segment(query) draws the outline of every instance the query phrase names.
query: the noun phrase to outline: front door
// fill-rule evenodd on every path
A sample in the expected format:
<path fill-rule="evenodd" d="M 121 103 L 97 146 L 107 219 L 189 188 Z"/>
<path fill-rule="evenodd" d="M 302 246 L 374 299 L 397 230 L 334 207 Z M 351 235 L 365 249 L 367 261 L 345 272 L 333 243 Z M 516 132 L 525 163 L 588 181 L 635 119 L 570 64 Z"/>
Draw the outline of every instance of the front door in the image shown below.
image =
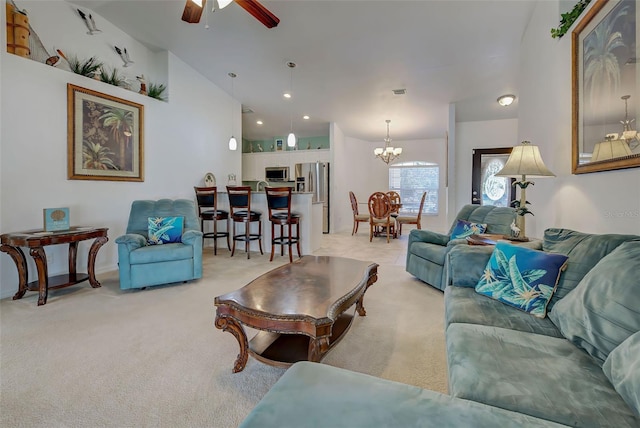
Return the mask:
<path fill-rule="evenodd" d="M 495 177 L 495 174 L 503 168 L 511 152 L 512 147 L 506 148 L 480 149 L 473 149 L 473 158 L 471 204 L 502 206 L 508 207 L 513 199 L 514 195 L 513 183 L 515 179 L 504 177 Z"/>

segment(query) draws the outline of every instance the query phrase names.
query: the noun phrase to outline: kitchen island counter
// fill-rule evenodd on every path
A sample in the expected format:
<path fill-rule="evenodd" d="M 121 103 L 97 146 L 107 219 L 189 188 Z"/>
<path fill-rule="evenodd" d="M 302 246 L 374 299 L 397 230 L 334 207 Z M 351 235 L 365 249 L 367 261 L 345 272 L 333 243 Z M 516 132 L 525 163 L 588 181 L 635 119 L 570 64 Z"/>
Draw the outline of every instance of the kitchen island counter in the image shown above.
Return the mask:
<path fill-rule="evenodd" d="M 322 234 L 322 202 L 313 203 L 313 192 L 294 192 L 292 195 L 292 202 L 291 207 L 292 211 L 300 214 L 300 242 L 302 255 L 311 254 L 316 250 L 320 248 L 320 242 Z M 271 225 L 268 216 L 268 210 L 266 198 L 266 193 L 263 191 L 251 191 L 251 210 L 262 212 L 263 249 L 266 255 L 271 252 Z M 218 207 L 221 209 L 229 210 L 229 203 L 226 189 L 218 191 Z M 251 241 L 251 251 L 259 251 L 258 241 Z M 244 248 L 244 243 L 236 243 L 236 252 L 243 252 Z M 211 222 L 205 222 L 205 233 L 212 229 Z M 242 233 L 244 227 L 238 224 L 237 229 L 237 233 Z M 252 224 L 252 233 L 257 233 L 257 225 Z M 230 227 L 233 228 L 233 222 L 230 220 Z M 295 257 L 297 254 L 295 248 L 293 250 Z M 287 253 L 287 247 L 285 247 L 285 256 Z M 277 227 L 276 236 L 279 232 Z"/>

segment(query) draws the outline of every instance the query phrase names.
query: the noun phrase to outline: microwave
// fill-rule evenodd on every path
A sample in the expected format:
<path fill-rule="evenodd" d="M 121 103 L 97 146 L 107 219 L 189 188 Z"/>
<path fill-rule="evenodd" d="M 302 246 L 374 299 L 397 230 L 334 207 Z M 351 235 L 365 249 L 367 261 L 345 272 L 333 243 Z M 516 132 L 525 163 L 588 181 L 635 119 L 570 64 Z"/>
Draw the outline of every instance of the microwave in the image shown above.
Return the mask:
<path fill-rule="evenodd" d="M 265 177 L 266 181 L 289 181 L 289 167 L 265 167 Z"/>

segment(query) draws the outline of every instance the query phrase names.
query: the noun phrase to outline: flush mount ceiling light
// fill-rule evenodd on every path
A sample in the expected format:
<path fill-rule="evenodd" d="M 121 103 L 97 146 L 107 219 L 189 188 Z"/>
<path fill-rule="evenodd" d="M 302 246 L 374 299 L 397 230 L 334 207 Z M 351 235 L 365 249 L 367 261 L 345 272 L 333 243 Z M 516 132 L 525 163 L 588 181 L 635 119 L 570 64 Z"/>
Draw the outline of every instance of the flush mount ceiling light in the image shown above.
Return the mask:
<path fill-rule="evenodd" d="M 306 115 L 304 115 L 303 118 L 305 120 L 309 120 L 310 118 L 310 116 Z"/>
<path fill-rule="evenodd" d="M 497 101 L 501 106 L 508 106 L 512 104 L 515 99 L 515 95 L 509 94 L 501 96 L 497 99 Z"/>
<path fill-rule="evenodd" d="M 259 120 L 255 123 L 258 125 L 263 125 L 263 121 Z"/>

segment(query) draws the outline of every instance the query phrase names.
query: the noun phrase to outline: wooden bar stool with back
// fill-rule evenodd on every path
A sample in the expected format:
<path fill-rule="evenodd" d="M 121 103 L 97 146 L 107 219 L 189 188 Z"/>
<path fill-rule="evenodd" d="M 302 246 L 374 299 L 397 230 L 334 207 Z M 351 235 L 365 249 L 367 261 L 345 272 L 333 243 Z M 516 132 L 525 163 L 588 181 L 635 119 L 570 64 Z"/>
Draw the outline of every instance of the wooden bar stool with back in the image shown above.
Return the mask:
<path fill-rule="evenodd" d="M 233 244 L 231 258 L 235 254 L 236 241 L 241 241 L 245 242 L 245 250 L 247 254 L 247 258 L 250 259 L 250 241 L 254 240 L 258 240 L 260 252 L 263 255 L 262 244 L 262 213 L 251 209 L 251 186 L 227 186 L 228 198 L 229 198 L 230 216 L 233 223 L 233 233 L 232 231 Z M 236 223 L 243 223 L 245 227 L 243 234 L 236 234 Z M 253 222 L 258 222 L 258 234 L 252 234 L 250 229 Z"/>
<path fill-rule="evenodd" d="M 281 249 L 281 256 L 284 256 L 284 246 L 288 245 L 289 262 L 293 262 L 292 249 L 292 245 L 295 244 L 297 249 L 298 257 L 301 257 L 299 229 L 300 221 L 300 215 L 291 211 L 292 187 L 265 187 L 267 202 L 269 213 L 269 219 L 271 223 L 271 262 L 273 259 L 276 245 L 280 245 Z M 276 238 L 275 231 L 275 225 L 280 225 L 280 234 Z M 284 226 L 287 226 L 287 234 L 284 233 Z M 293 227 L 295 224 L 295 235 L 293 235 Z"/>
<path fill-rule="evenodd" d="M 218 209 L 217 204 L 217 187 L 200 187 L 194 186 L 198 208 L 198 212 L 200 219 L 200 223 L 203 234 L 203 240 L 211 237 L 214 241 L 214 255 L 217 255 L 217 238 L 226 237 L 228 249 L 231 250 L 229 235 L 229 215 L 228 211 Z M 204 232 L 204 221 L 213 221 L 213 232 Z M 222 220 L 226 220 L 226 231 L 218 231 L 217 223 Z"/>

